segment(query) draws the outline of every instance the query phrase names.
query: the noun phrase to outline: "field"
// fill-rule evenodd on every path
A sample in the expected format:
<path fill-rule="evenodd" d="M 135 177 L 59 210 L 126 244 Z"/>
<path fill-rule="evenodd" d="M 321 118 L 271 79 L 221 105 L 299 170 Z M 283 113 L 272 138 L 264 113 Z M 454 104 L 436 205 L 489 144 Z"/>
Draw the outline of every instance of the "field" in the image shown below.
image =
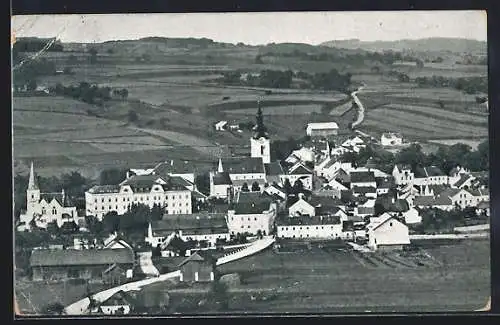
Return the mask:
<path fill-rule="evenodd" d="M 287 106 L 276 106 L 266 107 L 263 111 L 263 115 L 295 115 L 310 114 L 314 112 L 316 113 L 320 113 L 322 108 L 320 105 L 291 105 Z M 240 109 L 226 110 L 225 112 L 229 114 L 255 115 L 255 108 L 249 108 L 247 109 Z"/>
<path fill-rule="evenodd" d="M 267 292 L 268 298 L 264 302 L 238 299 L 238 303 L 231 306 L 236 310 L 254 312 L 331 312 L 396 311 L 400 312 L 473 310 L 484 306 L 490 291 L 489 250 L 489 241 L 471 241 L 453 245 L 424 248 L 432 257 L 395 257 L 395 252 L 373 257 L 360 257 L 351 252 L 346 252 L 335 248 L 325 249 L 313 248 L 306 252 L 289 252 L 277 253 L 269 251 L 220 267 L 223 273 L 239 273 L 242 277 L 242 284 L 238 291 L 249 291 Z M 415 265 L 415 259 L 426 263 L 421 266 Z"/>

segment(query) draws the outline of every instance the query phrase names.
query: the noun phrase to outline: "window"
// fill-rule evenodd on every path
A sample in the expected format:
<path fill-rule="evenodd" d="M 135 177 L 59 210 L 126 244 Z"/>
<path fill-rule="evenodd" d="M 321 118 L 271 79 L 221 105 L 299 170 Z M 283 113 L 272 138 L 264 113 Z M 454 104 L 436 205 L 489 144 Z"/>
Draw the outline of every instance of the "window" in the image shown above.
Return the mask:
<path fill-rule="evenodd" d="M 95 206 L 95 210 L 98 210 L 98 208 L 99 207 Z"/>
<path fill-rule="evenodd" d="M 190 197 L 186 194 L 185 198 L 188 199 Z"/>
<path fill-rule="evenodd" d="M 118 205 L 117 206 L 116 204 L 115 209 L 118 210 Z"/>
<path fill-rule="evenodd" d="M 188 206 L 189 204 L 188 205 L 187 201 L 185 205 Z"/>
<path fill-rule="evenodd" d="M 250 221 L 250 217 L 249 216 L 248 221 Z"/>
<path fill-rule="evenodd" d="M 102 198 L 101 201 L 102 204 L 104 202 L 104 198 Z"/>
<path fill-rule="evenodd" d="M 143 201 L 143 197 L 140 197 L 140 201 Z"/>
<path fill-rule="evenodd" d="M 247 228 L 250 228 L 250 225 L 248 225 Z"/>
<path fill-rule="evenodd" d="M 104 210 L 104 206 L 101 206 L 101 210 Z"/>
<path fill-rule="evenodd" d="M 42 215 L 46 214 L 46 209 L 44 208 L 42 208 Z"/>
<path fill-rule="evenodd" d="M 261 155 L 264 155 L 264 146 L 261 146 Z"/>
<path fill-rule="evenodd" d="M 258 218 L 254 217 L 254 221 L 258 220 L 256 219 Z"/>
<path fill-rule="evenodd" d="M 97 199 L 94 199 L 94 203 L 97 203 Z M 33 196 L 32 197 L 33 199 Z"/>
<path fill-rule="evenodd" d="M 118 202 L 118 198 L 115 198 L 115 202 Z"/>
<path fill-rule="evenodd" d="M 125 198 L 123 198 L 123 202 L 125 202 Z"/>
<path fill-rule="evenodd" d="M 393 225 L 392 221 L 391 223 L 390 221 L 390 227 L 394 226 Z"/>
<path fill-rule="evenodd" d="M 108 202 L 111 202 L 111 198 L 110 199 L 109 197 Z"/>
<path fill-rule="evenodd" d="M 52 214 L 54 215 L 58 214 L 57 213 L 56 207 L 53 207 L 52 210 Z"/>
<path fill-rule="evenodd" d="M 113 209 L 112 208 L 111 204 L 109 207 L 109 210 Z"/>

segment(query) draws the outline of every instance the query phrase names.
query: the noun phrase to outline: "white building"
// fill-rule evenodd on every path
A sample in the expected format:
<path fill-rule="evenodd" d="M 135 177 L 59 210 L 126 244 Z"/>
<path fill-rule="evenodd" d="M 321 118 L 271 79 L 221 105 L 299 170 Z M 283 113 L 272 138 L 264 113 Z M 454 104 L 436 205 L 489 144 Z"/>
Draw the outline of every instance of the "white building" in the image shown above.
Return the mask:
<path fill-rule="evenodd" d="M 416 185 L 447 185 L 449 182 L 448 177 L 440 168 L 433 166 L 428 167 L 417 167 L 414 173 L 414 177 L 413 184 Z"/>
<path fill-rule="evenodd" d="M 415 176 L 410 167 L 398 164 L 396 164 L 393 169 L 392 175 L 394 179 L 396 185 L 405 185 L 409 184 L 413 185 L 414 180 Z"/>
<path fill-rule="evenodd" d="M 394 146 L 401 146 L 403 143 L 403 139 L 402 135 L 398 133 L 389 132 L 387 133 L 383 133 L 381 137 L 381 145 L 389 147 Z"/>
<path fill-rule="evenodd" d="M 175 178 L 166 178 L 154 175 L 134 175 L 117 185 L 94 186 L 85 193 L 86 209 L 86 215 L 94 215 L 101 221 L 103 216 L 109 212 L 114 211 L 121 215 L 128 211 L 129 207 L 133 204 L 144 204 L 152 208 L 154 204 L 160 205 L 167 214 L 192 214 L 192 192 L 184 186 L 175 183 Z"/>
<path fill-rule="evenodd" d="M 309 162 L 314 163 L 315 159 L 315 154 L 313 150 L 309 148 L 304 148 L 304 147 L 297 150 L 294 150 L 289 157 L 285 160 L 286 162 L 291 164 L 295 164 L 299 162 L 305 163 Z"/>
<path fill-rule="evenodd" d="M 417 224 L 421 222 L 422 220 L 422 218 L 419 213 L 418 210 L 412 207 L 409 210 L 402 213 L 406 224 Z"/>
<path fill-rule="evenodd" d="M 218 171 L 221 170 L 228 173 L 235 193 L 239 192 L 245 183 L 250 190 L 253 184 L 257 183 L 262 192 L 267 181 L 265 167 L 262 158 L 256 157 L 244 157 L 242 158 L 236 158 L 220 159 L 219 164 Z M 224 182 L 227 183 L 227 178 Z"/>
<path fill-rule="evenodd" d="M 285 217 L 277 221 L 277 238 L 284 238 L 307 239 L 341 239 L 343 235 L 342 228 L 342 223 L 338 217 L 333 217 L 319 216 L 315 217 L 303 216 L 302 217 L 290 218 Z"/>
<path fill-rule="evenodd" d="M 400 249 L 404 246 L 410 244 L 409 231 L 407 226 L 389 214 L 385 213 L 379 217 L 370 219 L 370 223 L 366 226 L 368 241 L 368 247 L 373 250 L 394 249 Z"/>
<path fill-rule="evenodd" d="M 195 181 L 195 176 L 194 172 L 195 168 L 192 164 L 187 161 L 170 160 L 159 163 L 151 168 L 138 168 L 130 169 L 127 173 L 127 178 L 134 176 L 154 175 L 164 177 L 180 177 L 194 185 Z"/>
<path fill-rule="evenodd" d="M 226 121 L 220 121 L 216 123 L 215 126 L 216 131 L 224 131 L 226 126 L 227 126 L 228 122 Z"/>
<path fill-rule="evenodd" d="M 210 181 L 210 197 L 220 198 L 224 199 L 230 197 L 233 190 L 232 184 L 233 185 L 229 172 L 225 172 L 222 165 L 222 161 L 219 159 L 218 169 L 216 173 L 212 171 L 209 173 Z"/>
<path fill-rule="evenodd" d="M 208 247 L 214 247 L 218 241 L 230 241 L 230 236 L 224 214 L 206 214 L 199 213 L 190 215 L 165 215 L 162 220 L 154 221 L 149 224 L 147 234 L 145 241 L 155 247 L 173 238 L 172 233 L 184 241 L 190 241 L 190 240 L 208 243 Z"/>
<path fill-rule="evenodd" d="M 324 123 L 308 123 L 306 130 L 306 134 L 311 137 L 320 136 L 324 137 L 328 136 L 337 135 L 339 127 L 338 127 L 337 123 L 333 122 L 326 122 Z"/>
<path fill-rule="evenodd" d="M 30 224 L 33 220 L 38 228 L 46 228 L 48 224 L 55 221 L 60 228 L 65 222 L 75 222 L 77 225 L 80 222 L 76 207 L 68 205 L 68 199 L 65 194 L 64 189 L 59 193 L 47 193 L 41 192 L 36 181 L 36 177 L 34 171 L 33 163 L 31 163 L 28 187 L 26 192 L 27 194 L 27 200 L 26 211 L 21 212 L 20 217 L 21 227 L 25 229 L 30 229 Z"/>
<path fill-rule="evenodd" d="M 245 233 L 256 234 L 260 231 L 264 235 L 268 235 L 273 231 L 274 223 L 277 213 L 276 203 L 269 199 L 263 197 L 259 199 L 252 198 L 252 200 L 241 199 L 248 194 L 240 192 L 238 196 L 237 201 L 229 210 L 226 219 L 228 228 L 231 235 L 235 235 L 239 233 Z"/>
<path fill-rule="evenodd" d="M 311 203 L 307 201 L 302 197 L 300 197 L 296 202 L 289 206 L 288 210 L 288 214 L 290 217 L 307 216 L 311 216 L 311 217 L 316 215 L 316 208 Z"/>
<path fill-rule="evenodd" d="M 292 186 L 294 186 L 295 182 L 300 181 L 302 184 L 304 189 L 308 190 L 312 190 L 313 186 L 313 171 L 300 162 L 293 166 L 289 169 L 287 174 L 282 176 L 282 183 L 284 183 L 287 178 Z"/>

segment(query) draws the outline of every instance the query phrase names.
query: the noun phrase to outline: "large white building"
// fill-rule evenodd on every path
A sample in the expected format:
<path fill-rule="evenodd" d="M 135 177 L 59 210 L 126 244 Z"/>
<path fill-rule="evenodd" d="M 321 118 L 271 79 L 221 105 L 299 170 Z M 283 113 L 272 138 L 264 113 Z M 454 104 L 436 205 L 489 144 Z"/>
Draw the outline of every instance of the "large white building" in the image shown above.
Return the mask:
<path fill-rule="evenodd" d="M 34 171 L 33 163 L 31 163 L 29 179 L 27 191 L 27 202 L 26 211 L 22 212 L 20 216 L 20 220 L 21 224 L 19 229 L 30 230 L 30 224 L 33 220 L 38 228 L 46 228 L 48 224 L 55 221 L 60 228 L 65 222 L 74 222 L 78 225 L 79 221 L 76 207 L 68 205 L 68 199 L 64 193 L 64 189 L 59 193 L 42 193 L 36 181 L 36 177 Z"/>
<path fill-rule="evenodd" d="M 192 192 L 187 188 L 177 182 L 175 177 L 162 177 L 152 174 L 148 175 L 134 175 L 117 185 L 94 186 L 85 193 L 86 211 L 86 215 L 94 215 L 101 221 L 103 216 L 109 212 L 114 211 L 121 215 L 128 211 L 129 207 L 133 204 L 144 204 L 152 208 L 154 204 L 160 205 L 167 214 L 192 214 Z"/>
<path fill-rule="evenodd" d="M 245 233 L 256 234 L 260 231 L 261 235 L 268 235 L 274 230 L 274 223 L 277 213 L 277 204 L 271 200 L 268 196 L 258 196 L 258 193 L 248 193 L 240 192 L 237 197 L 236 201 L 229 210 L 226 219 L 228 228 L 231 235 L 241 234 Z"/>
<path fill-rule="evenodd" d="M 342 223 L 339 217 L 321 216 L 309 217 L 311 216 L 301 216 L 303 217 L 287 218 L 289 217 L 282 218 L 277 221 L 277 238 L 300 239 L 339 239 L 344 238 Z"/>
<path fill-rule="evenodd" d="M 404 224 L 389 214 L 385 213 L 378 217 L 370 218 L 370 223 L 366 226 L 368 241 L 368 247 L 373 250 L 386 249 L 400 249 L 404 246 L 410 244 L 410 240 L 408 227 Z"/>
<path fill-rule="evenodd" d="M 306 128 L 306 134 L 309 136 L 314 137 L 318 136 L 325 137 L 335 135 L 337 135 L 339 127 L 338 127 L 337 123 L 333 122 L 325 122 L 321 123 L 309 123 Z"/>

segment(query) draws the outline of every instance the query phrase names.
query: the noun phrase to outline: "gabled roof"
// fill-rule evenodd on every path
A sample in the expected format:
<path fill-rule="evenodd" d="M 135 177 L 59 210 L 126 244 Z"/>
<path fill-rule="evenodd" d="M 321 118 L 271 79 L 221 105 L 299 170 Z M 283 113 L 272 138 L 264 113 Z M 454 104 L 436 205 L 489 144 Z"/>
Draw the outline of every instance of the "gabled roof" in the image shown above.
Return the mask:
<path fill-rule="evenodd" d="M 313 173 L 311 170 L 302 164 L 300 163 L 298 163 L 290 168 L 289 170 L 289 174 L 292 175 L 308 175 Z"/>
<path fill-rule="evenodd" d="M 225 171 L 227 171 L 231 174 L 238 174 L 261 173 L 265 173 L 265 170 L 262 158 L 258 157 L 245 157 L 243 158 L 231 158 L 222 160 L 223 167 Z"/>
<path fill-rule="evenodd" d="M 81 265 L 109 265 L 114 263 L 121 264 L 133 264 L 135 260 L 134 253 L 131 249 L 100 249 L 98 250 L 33 250 L 30 259 L 31 266 L 68 266 L 72 265 L 76 266 Z"/>
<path fill-rule="evenodd" d="M 127 292 L 120 290 L 104 301 L 98 304 L 101 306 L 108 306 L 123 305 L 123 303 L 127 304 L 131 306 L 135 306 L 139 303 L 138 302 L 132 295 Z"/>
<path fill-rule="evenodd" d="M 389 189 L 393 187 L 394 186 L 394 182 L 391 176 L 387 178 L 377 178 L 376 180 L 377 184 L 377 188 L 384 189 Z"/>
<path fill-rule="evenodd" d="M 327 129 L 338 129 L 338 124 L 334 122 L 317 122 L 315 123 L 308 123 L 307 128 L 310 129 L 318 130 Z"/>
<path fill-rule="evenodd" d="M 488 189 L 486 189 L 476 188 L 478 189 L 474 189 L 466 190 L 474 196 L 489 196 L 490 194 Z"/>
<path fill-rule="evenodd" d="M 411 167 L 409 165 L 401 164 L 396 164 L 395 167 L 400 173 L 404 171 L 404 170 L 411 171 Z"/>
<path fill-rule="evenodd" d="M 284 173 L 283 169 L 279 161 L 275 161 L 264 165 L 266 166 L 265 167 L 265 171 L 266 175 L 271 176 L 283 175 Z"/>
<path fill-rule="evenodd" d="M 389 221 L 394 219 L 395 221 L 399 222 L 398 220 L 389 214 L 388 213 L 384 213 L 384 214 L 377 218 L 373 218 L 367 226 L 367 230 L 368 229 L 372 231 L 376 230 L 378 228 Z"/>
<path fill-rule="evenodd" d="M 354 186 L 352 190 L 353 190 L 354 193 L 362 194 L 371 193 L 376 193 L 376 188 L 374 187 L 366 187 Z"/>
<path fill-rule="evenodd" d="M 206 214 L 198 213 L 199 214 L 178 215 L 165 214 L 161 220 L 150 222 L 153 232 L 182 230 L 196 229 L 227 228 L 225 217 L 225 213 L 216 213 Z"/>
<path fill-rule="evenodd" d="M 236 203 L 234 207 L 235 214 L 261 214 L 265 211 L 268 211 L 270 207 L 271 202 L 272 202 L 270 198 L 268 197 L 262 197 L 261 199 L 256 202 L 252 202 Z"/>
<path fill-rule="evenodd" d="M 459 187 L 460 187 L 465 184 L 468 180 L 473 180 L 474 178 L 473 176 L 465 174 L 462 174 L 459 180 L 452 185 Z"/>
<path fill-rule="evenodd" d="M 333 207 L 342 206 L 344 205 L 341 200 L 336 198 L 323 196 L 312 196 L 310 200 L 309 199 L 309 204 L 315 207 L 320 207 L 318 206 L 327 207 Z"/>
<path fill-rule="evenodd" d="M 119 193 L 120 189 L 120 185 L 97 185 L 95 186 L 94 186 L 88 191 L 89 193 L 98 194 L 115 193 Z"/>
<path fill-rule="evenodd" d="M 448 188 L 446 189 L 440 193 L 439 194 L 438 196 L 448 197 L 451 198 L 458 194 L 458 193 L 462 191 L 462 189 L 454 188 Z"/>
<path fill-rule="evenodd" d="M 203 251 L 199 250 L 194 253 L 182 261 L 178 266 L 179 267 L 180 267 L 190 262 L 200 262 L 208 264 L 214 265 L 217 260 L 216 258 L 206 251 Z"/>
<path fill-rule="evenodd" d="M 64 206 L 63 197 L 62 193 L 40 193 L 40 202 L 42 199 L 51 204 L 52 200 L 56 200 L 61 206 Z"/>
<path fill-rule="evenodd" d="M 376 180 L 373 172 L 368 172 L 362 171 L 364 172 L 351 172 L 350 175 L 351 183 L 368 182 L 375 182 Z"/>
<path fill-rule="evenodd" d="M 213 181 L 214 185 L 231 185 L 232 183 L 229 173 L 230 172 L 217 172 L 213 177 Z"/>
<path fill-rule="evenodd" d="M 417 167 L 414 173 L 416 178 L 423 178 L 439 176 L 447 176 L 442 170 L 435 166 L 431 166 L 429 167 Z"/>

